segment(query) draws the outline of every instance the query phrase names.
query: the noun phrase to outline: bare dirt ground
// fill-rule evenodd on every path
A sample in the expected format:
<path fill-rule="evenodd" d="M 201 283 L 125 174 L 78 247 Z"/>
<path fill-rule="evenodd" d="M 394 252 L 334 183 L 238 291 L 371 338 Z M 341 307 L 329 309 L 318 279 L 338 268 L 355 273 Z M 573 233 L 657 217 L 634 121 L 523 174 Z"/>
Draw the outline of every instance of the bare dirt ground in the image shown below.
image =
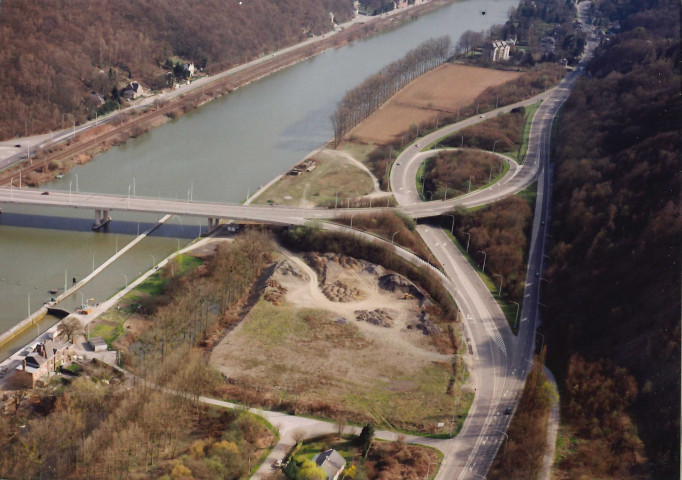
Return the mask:
<path fill-rule="evenodd" d="M 384 144 L 400 138 L 400 134 L 408 130 L 411 125 L 434 120 L 445 115 L 456 115 L 458 109 L 469 104 L 488 87 L 504 83 L 518 77 L 521 73 L 460 65 L 445 64 L 415 80 L 395 95 L 382 107 L 350 132 L 346 138 L 354 138 L 358 141 L 367 143 Z"/>
<path fill-rule="evenodd" d="M 305 259 L 285 253 L 268 282 L 264 295 L 247 316 L 213 351 L 210 362 L 233 384 L 265 391 L 272 389 L 302 405 L 328 404 L 326 410 L 345 414 L 355 421 L 372 421 L 384 425 L 435 432 L 437 422 L 447 422 L 452 413 L 455 397 L 447 391 L 452 372 L 452 356 L 438 353 L 427 335 L 428 327 L 438 329 L 424 314 L 420 290 L 400 276 L 391 275 L 381 267 L 366 262 L 330 254 L 322 256 L 309 255 Z"/>

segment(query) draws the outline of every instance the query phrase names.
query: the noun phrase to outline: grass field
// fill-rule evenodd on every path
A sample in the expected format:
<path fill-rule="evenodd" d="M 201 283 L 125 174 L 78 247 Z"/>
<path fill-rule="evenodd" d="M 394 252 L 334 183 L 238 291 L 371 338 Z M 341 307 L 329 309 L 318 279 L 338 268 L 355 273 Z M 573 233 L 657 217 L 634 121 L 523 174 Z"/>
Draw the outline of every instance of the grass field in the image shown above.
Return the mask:
<path fill-rule="evenodd" d="M 335 316 L 327 311 L 298 308 L 286 303 L 276 306 L 262 299 L 253 308 L 246 319 L 215 349 L 210 362 L 228 378 L 240 385 L 265 390 L 276 386 L 283 398 L 295 400 L 305 414 L 307 406 L 325 404 L 325 412 L 334 411 L 355 423 L 372 422 L 377 425 L 403 430 L 436 434 L 445 432 L 435 426 L 440 421 L 448 426 L 457 399 L 455 394 L 446 392 L 452 374 L 451 357 L 429 352 L 418 354 L 380 336 L 369 335 L 357 326 L 352 319 L 346 325 L 333 322 Z M 468 408 L 471 394 L 462 392 L 459 404 Z"/>
<path fill-rule="evenodd" d="M 270 204 L 294 206 L 333 206 L 337 196 L 341 199 L 358 197 L 374 192 L 374 182 L 367 172 L 362 170 L 342 153 L 333 151 L 323 150 L 314 156 L 318 166 L 311 172 L 304 172 L 297 176 L 285 175 L 260 195 L 253 203 L 258 204 Z"/>
<path fill-rule="evenodd" d="M 519 76 L 521 73 L 460 65 L 445 64 L 418 78 L 391 98 L 387 103 L 349 133 L 347 138 L 366 143 L 385 144 L 400 138 L 400 134 L 408 130 L 411 125 L 434 120 L 441 116 L 457 114 L 459 108 L 467 106 L 488 87 L 502 84 Z"/>

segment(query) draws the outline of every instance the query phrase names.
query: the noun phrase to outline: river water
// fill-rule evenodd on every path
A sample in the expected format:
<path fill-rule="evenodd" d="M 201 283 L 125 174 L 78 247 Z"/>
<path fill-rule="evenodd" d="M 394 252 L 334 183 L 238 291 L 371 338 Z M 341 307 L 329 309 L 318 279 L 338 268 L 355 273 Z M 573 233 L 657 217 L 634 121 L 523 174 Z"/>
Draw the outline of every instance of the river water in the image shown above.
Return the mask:
<path fill-rule="evenodd" d="M 127 195 L 129 190 L 136 195 L 184 199 L 191 193 L 196 201 L 240 202 L 270 180 L 331 138 L 334 133 L 329 118 L 342 95 L 366 78 L 428 38 L 449 34 L 455 43 L 464 31 L 485 29 L 505 21 L 509 9 L 517 4 L 517 0 L 471 0 L 453 4 L 414 20 L 393 31 L 358 41 L 337 50 L 332 50 L 253 83 L 107 152 L 43 187 L 49 189 L 76 190 Z M 74 278 L 81 279 L 100 264 L 157 218 L 146 215 L 123 214 L 114 210 L 108 233 L 93 233 L 90 229 L 95 212 L 69 209 L 38 210 L 32 207 L 4 206 L 0 219 L 0 332 L 10 328 L 50 297 L 48 290 L 62 288 Z M 85 287 L 62 306 L 70 310 L 89 297 L 102 302 L 151 265 L 195 237 L 204 223 L 192 218 L 175 218 L 116 262 Z"/>

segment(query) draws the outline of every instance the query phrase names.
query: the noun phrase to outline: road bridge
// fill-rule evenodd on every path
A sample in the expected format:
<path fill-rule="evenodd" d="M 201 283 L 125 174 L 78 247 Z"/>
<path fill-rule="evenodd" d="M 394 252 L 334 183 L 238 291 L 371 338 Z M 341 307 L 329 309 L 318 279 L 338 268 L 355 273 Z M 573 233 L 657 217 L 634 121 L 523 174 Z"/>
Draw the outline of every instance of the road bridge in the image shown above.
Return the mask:
<path fill-rule="evenodd" d="M 561 106 L 568 96 L 578 76 L 577 71 L 568 75 L 559 86 L 542 95 L 542 104 L 534 116 L 526 160 L 520 168 L 510 169 L 506 176 L 496 184 L 461 197 L 443 202 L 420 202 L 411 190 L 415 188 L 415 174 L 409 173 L 421 163 L 423 156 L 416 145 L 408 147 L 399 158 L 391 175 L 391 184 L 400 206 L 395 209 L 418 219 L 444 214 L 458 205 L 471 207 L 496 201 L 518 192 L 534 181 L 540 173 L 523 305 L 520 316 L 518 337 L 514 338 L 499 308 L 478 276 L 442 231 L 425 226 L 417 227 L 419 232 L 452 281 L 445 284 L 458 302 L 473 350 L 476 388 L 476 395 L 460 435 L 452 439 L 438 441 L 426 440 L 420 443 L 431 443 L 443 452 L 444 456 L 437 480 L 484 478 L 506 432 L 511 417 L 505 414 L 515 408 L 527 374 L 534 349 L 540 279 L 545 237 L 543 225 L 549 211 L 549 145 L 552 122 Z M 277 224 L 301 224 L 311 220 L 390 210 L 386 208 L 360 209 L 309 209 L 279 206 L 240 205 L 54 191 L 45 194 L 38 190 L 1 188 L 0 203 L 90 209 L 96 211 L 96 226 L 108 220 L 110 212 L 126 211 L 201 217 L 207 218 L 211 227 L 219 218 Z M 463 127 L 462 121 L 419 140 L 420 144 L 427 145 Z M 586 59 L 590 56 L 595 44 L 588 40 Z M 498 112 L 489 112 L 484 115 L 488 118 Z M 467 121 L 471 123 L 484 120 L 479 118 Z"/>

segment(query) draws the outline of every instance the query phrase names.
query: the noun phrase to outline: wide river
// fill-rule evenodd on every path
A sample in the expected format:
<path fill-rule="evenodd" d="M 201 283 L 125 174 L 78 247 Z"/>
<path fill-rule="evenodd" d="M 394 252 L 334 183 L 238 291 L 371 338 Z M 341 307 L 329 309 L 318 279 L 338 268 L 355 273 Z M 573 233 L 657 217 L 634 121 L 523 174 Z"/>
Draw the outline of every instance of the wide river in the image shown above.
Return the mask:
<path fill-rule="evenodd" d="M 428 38 L 449 34 L 454 44 L 465 30 L 479 31 L 504 22 L 510 8 L 517 5 L 518 0 L 472 0 L 453 4 L 419 18 L 393 31 L 355 42 L 342 48 L 329 51 L 235 91 L 151 132 L 98 156 L 88 164 L 74 169 L 62 179 L 45 185 L 46 189 L 76 190 L 127 195 L 130 187 L 136 195 L 186 199 L 191 189 L 195 200 L 236 203 L 330 139 L 333 133 L 329 118 L 341 96 L 364 79 Z M 95 212 L 68 209 L 40 211 L 32 207 L 3 207 L 0 219 L 0 331 L 7 330 L 48 299 L 50 289 L 61 289 L 75 277 L 80 280 L 146 227 L 153 217 L 112 212 L 113 220 L 107 233 L 93 233 L 90 228 Z M 196 236 L 206 224 L 190 218 L 173 218 L 173 224 L 164 226 L 108 268 L 62 306 L 69 309 L 90 298 L 103 301 L 153 264 Z M 8 353 L 0 351 L 0 360 Z"/>

